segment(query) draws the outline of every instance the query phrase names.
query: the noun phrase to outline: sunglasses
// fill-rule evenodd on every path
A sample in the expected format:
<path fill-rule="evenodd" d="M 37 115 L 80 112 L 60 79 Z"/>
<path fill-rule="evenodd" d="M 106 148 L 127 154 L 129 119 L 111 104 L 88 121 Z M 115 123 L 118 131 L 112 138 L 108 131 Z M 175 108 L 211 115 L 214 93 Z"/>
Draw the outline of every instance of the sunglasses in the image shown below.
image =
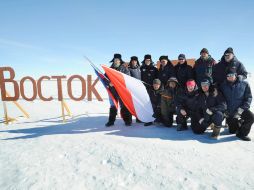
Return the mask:
<path fill-rule="evenodd" d="M 223 56 L 228 57 L 230 56 L 230 54 L 226 54 Z"/>
<path fill-rule="evenodd" d="M 228 74 L 227 77 L 234 77 L 236 75 L 234 74 Z"/>
<path fill-rule="evenodd" d="M 179 61 L 183 61 L 185 59 L 179 59 Z"/>

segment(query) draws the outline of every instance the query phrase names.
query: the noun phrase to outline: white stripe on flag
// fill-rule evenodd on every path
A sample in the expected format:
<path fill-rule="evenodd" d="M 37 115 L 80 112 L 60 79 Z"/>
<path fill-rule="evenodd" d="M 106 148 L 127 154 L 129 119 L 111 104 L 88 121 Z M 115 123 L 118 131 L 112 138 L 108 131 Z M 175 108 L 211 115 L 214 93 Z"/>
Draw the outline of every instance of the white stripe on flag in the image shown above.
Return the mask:
<path fill-rule="evenodd" d="M 136 113 L 138 118 L 139 119 L 144 122 L 150 122 L 154 121 L 154 118 L 152 117 L 153 113 L 153 109 L 151 103 L 150 98 L 144 85 L 141 81 L 130 76 L 123 74 L 126 86 L 126 87 L 129 91 L 131 94 L 135 110 Z"/>

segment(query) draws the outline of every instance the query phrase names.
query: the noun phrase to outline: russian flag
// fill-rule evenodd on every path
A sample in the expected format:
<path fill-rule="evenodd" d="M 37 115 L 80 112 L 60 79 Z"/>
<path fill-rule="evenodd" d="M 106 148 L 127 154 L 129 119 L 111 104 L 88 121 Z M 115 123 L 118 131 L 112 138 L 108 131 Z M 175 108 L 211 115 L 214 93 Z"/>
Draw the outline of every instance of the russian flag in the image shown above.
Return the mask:
<path fill-rule="evenodd" d="M 118 109 L 118 101 L 116 100 L 114 96 L 111 92 L 109 86 L 109 82 L 111 81 L 107 81 L 109 80 L 104 76 L 106 75 L 103 74 L 94 67 L 96 66 L 91 65 L 93 68 L 100 81 L 101 81 L 103 85 L 106 89 L 108 93 L 109 97 L 109 101 L 111 106 L 115 105 L 114 106 Z"/>
<path fill-rule="evenodd" d="M 154 121 L 153 114 L 153 110 L 150 98 L 144 85 L 141 81 L 130 76 L 103 65 L 102 66 L 102 67 L 106 73 L 117 92 L 124 104 L 130 112 L 130 113 L 143 122 L 150 122 Z"/>

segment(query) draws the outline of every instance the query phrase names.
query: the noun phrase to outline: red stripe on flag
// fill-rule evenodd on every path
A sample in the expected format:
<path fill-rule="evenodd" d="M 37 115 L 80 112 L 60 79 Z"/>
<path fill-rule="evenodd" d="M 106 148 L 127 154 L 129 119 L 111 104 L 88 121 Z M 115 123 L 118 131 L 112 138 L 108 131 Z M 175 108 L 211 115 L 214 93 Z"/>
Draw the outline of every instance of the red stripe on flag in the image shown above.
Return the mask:
<path fill-rule="evenodd" d="M 126 88 L 125 80 L 123 74 L 118 71 L 115 70 L 102 65 L 102 66 L 114 87 L 118 93 L 122 101 L 127 108 L 130 112 L 130 113 L 136 117 L 137 117 L 136 110 L 135 112 L 134 104 L 132 98 L 131 92 Z"/>

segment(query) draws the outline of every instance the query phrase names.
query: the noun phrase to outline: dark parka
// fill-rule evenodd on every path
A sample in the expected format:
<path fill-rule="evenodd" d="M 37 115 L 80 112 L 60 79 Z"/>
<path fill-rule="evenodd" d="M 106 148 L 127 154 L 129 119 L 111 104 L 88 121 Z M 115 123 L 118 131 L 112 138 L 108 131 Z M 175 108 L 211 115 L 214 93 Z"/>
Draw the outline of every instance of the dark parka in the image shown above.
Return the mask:
<path fill-rule="evenodd" d="M 186 82 L 190 79 L 194 79 L 192 67 L 190 65 L 189 66 L 185 60 L 185 63 L 182 64 L 178 63 L 175 67 L 175 69 L 176 77 L 181 87 L 184 88 L 186 86 Z"/>
<path fill-rule="evenodd" d="M 149 96 L 151 101 L 154 113 L 154 117 L 157 119 L 160 119 L 161 115 L 161 93 L 162 93 L 164 89 L 163 86 L 159 86 L 161 87 L 157 90 L 156 90 L 152 87 L 149 88 L 148 91 Z"/>
<path fill-rule="evenodd" d="M 206 110 L 209 109 L 214 113 L 219 112 L 223 113 L 226 111 L 227 107 L 225 99 L 221 92 L 212 86 L 210 86 L 209 90 L 209 94 L 207 97 L 203 91 L 199 93 L 198 104 L 198 112 L 199 118 L 206 118 L 207 115 Z"/>
<path fill-rule="evenodd" d="M 158 79 L 160 79 L 161 83 L 165 86 L 166 86 L 169 79 L 169 78 L 174 77 L 175 77 L 175 69 L 172 63 L 170 62 L 172 61 L 168 61 L 168 62 L 163 68 L 161 65 L 158 71 Z"/>
<path fill-rule="evenodd" d="M 218 64 L 216 64 L 214 68 L 213 75 L 214 82 L 218 84 L 219 85 L 223 83 L 226 79 L 226 75 L 229 73 L 237 73 L 239 79 L 246 79 L 247 77 L 247 72 L 243 64 L 234 56 L 234 57 L 228 64 L 225 60 L 224 55 L 221 60 Z"/>
<path fill-rule="evenodd" d="M 197 111 L 197 109 L 199 102 L 199 91 L 196 85 L 196 88 L 191 92 L 188 91 L 186 87 L 185 88 L 185 89 L 181 91 L 177 99 L 177 112 L 179 113 L 181 109 L 183 109 L 189 114 L 193 113 Z"/>
<path fill-rule="evenodd" d="M 146 65 L 144 62 L 140 68 L 141 72 L 141 80 L 146 83 L 150 85 L 145 85 L 147 86 L 146 87 L 152 86 L 153 82 L 153 80 L 157 78 L 158 71 L 156 67 L 155 67 L 152 62 L 150 65 Z"/>
<path fill-rule="evenodd" d="M 196 60 L 193 70 L 194 72 L 195 79 L 199 87 L 200 87 L 200 84 L 203 79 L 207 79 L 211 82 L 209 83 L 213 83 L 213 81 L 212 77 L 214 65 L 216 64 L 216 62 L 209 54 L 209 56 L 206 60 L 200 57 L 198 60 Z"/>
<path fill-rule="evenodd" d="M 239 107 L 243 109 L 244 110 L 248 110 L 250 107 L 252 100 L 252 95 L 250 87 L 247 81 L 238 80 L 238 79 L 233 83 L 231 83 L 227 81 L 224 81 L 220 88 L 226 100 L 227 104 L 227 111 L 230 117 L 233 117 Z"/>
<path fill-rule="evenodd" d="M 139 64 L 138 63 L 135 67 L 131 65 L 130 65 L 129 69 L 130 71 L 130 75 L 135 78 L 141 80 L 141 72 Z"/>

